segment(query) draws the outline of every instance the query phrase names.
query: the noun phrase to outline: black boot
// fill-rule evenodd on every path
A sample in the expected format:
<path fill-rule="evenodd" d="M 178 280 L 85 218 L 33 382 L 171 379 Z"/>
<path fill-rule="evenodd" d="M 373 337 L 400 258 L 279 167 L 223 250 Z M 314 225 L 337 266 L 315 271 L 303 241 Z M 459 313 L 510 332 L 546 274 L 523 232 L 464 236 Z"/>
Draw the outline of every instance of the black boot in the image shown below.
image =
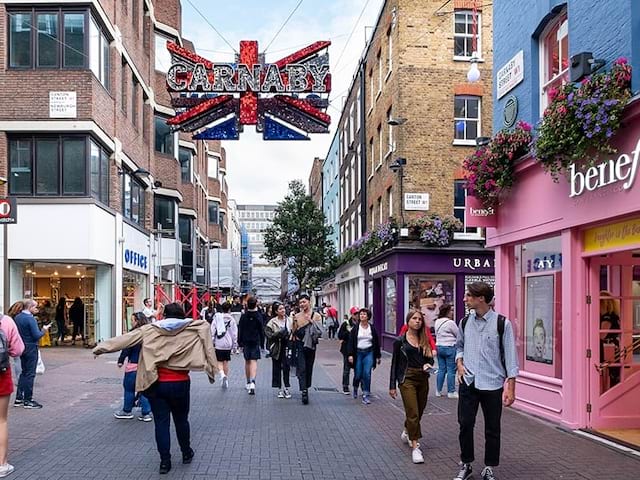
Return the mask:
<path fill-rule="evenodd" d="M 187 453 L 183 453 L 182 458 L 182 463 L 185 464 L 190 464 L 195 454 L 194 450 L 190 448 L 188 452 Z"/>
<path fill-rule="evenodd" d="M 165 461 L 161 461 L 159 471 L 160 474 L 166 474 L 170 471 L 172 467 L 170 459 Z"/>
<path fill-rule="evenodd" d="M 309 403 L 308 390 L 303 390 L 302 393 L 302 404 L 306 405 Z"/>

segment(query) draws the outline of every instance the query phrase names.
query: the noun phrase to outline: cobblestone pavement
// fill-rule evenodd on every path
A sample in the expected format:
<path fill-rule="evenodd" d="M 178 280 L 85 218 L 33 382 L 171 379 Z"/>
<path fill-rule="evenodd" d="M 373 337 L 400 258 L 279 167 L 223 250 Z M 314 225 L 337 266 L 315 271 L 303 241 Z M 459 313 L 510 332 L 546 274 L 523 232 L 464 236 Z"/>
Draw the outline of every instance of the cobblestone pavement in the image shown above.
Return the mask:
<path fill-rule="evenodd" d="M 111 413 L 120 407 L 122 371 L 115 366 L 116 355 L 106 355 L 94 360 L 89 350 L 68 348 L 44 349 L 43 356 L 48 371 L 36 380 L 35 399 L 44 404 L 42 411 L 9 407 L 10 461 L 17 468 L 11 479 L 141 479 L 156 478 L 253 480 L 268 479 L 452 479 L 458 458 L 456 400 L 430 397 L 423 425 L 422 445 L 426 462 L 422 465 L 411 464 L 410 449 L 398 439 L 404 418 L 400 400 L 392 400 L 387 396 L 389 358 L 385 357 L 381 366 L 374 371 L 373 404 L 366 406 L 333 390 L 341 385 L 341 360 L 335 340 L 321 340 L 313 384 L 324 391 L 312 391 L 309 407 L 301 405 L 297 392 L 291 400 L 277 399 L 270 386 L 271 360 L 262 360 L 259 364 L 257 395 L 249 396 L 245 393 L 242 356 L 233 356 L 230 390 L 222 391 L 219 382 L 211 386 L 202 373 L 192 373 L 192 407 L 190 416 L 195 459 L 191 465 L 182 465 L 176 442 L 172 437 L 174 468 L 162 478 L 157 472 L 159 461 L 153 437 L 153 424 L 130 420 L 116 420 Z M 614 450 L 507 409 L 503 417 L 503 445 L 502 466 L 495 470 L 499 479 L 615 479 L 638 478 L 640 459 Z M 482 460 L 483 442 L 477 435 L 476 457 Z M 475 465 L 477 480 L 482 464 L 478 460 Z M 479 414 L 477 431 L 482 433 L 482 420 Z"/>

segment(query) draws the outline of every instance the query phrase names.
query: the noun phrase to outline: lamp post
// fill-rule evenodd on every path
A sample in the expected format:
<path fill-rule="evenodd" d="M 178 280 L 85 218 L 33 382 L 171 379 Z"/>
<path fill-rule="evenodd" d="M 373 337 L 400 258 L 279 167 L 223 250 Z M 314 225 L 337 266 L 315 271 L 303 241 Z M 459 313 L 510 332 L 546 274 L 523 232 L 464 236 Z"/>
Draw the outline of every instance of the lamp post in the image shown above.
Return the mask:
<path fill-rule="evenodd" d="M 404 219 L 404 198 L 403 189 L 404 167 L 406 164 L 406 158 L 398 157 L 394 162 L 389 165 L 389 167 L 393 172 L 398 174 L 399 179 L 400 199 L 400 208 L 401 224 L 402 228 L 405 224 Z"/>

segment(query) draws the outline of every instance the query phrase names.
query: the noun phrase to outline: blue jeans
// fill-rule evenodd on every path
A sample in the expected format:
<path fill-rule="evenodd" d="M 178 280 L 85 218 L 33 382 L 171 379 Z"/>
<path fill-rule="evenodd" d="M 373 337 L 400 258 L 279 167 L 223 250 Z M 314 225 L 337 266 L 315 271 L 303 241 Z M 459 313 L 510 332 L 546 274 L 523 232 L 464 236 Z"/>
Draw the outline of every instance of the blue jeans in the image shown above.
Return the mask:
<path fill-rule="evenodd" d="M 455 362 L 456 350 L 455 346 L 437 346 L 438 369 L 437 378 L 437 392 L 441 392 L 444 384 L 445 374 L 447 377 L 447 387 L 448 393 L 455 393 Z"/>
<path fill-rule="evenodd" d="M 173 382 L 157 382 L 144 392 L 149 400 L 154 417 L 156 445 L 162 462 L 171 461 L 170 422 L 171 415 L 174 421 L 177 439 L 183 455 L 190 453 L 190 427 L 188 419 L 190 404 L 190 380 Z"/>
<path fill-rule="evenodd" d="M 372 349 L 367 351 L 358 351 L 357 353 L 354 377 L 354 386 L 358 386 L 361 382 L 363 394 L 370 394 L 371 388 L 371 375 L 374 362 L 374 358 Z"/>
<path fill-rule="evenodd" d="M 125 373 L 123 381 L 124 394 L 123 411 L 129 413 L 132 411 L 135 401 L 136 391 L 135 393 L 136 373 L 137 372 L 134 371 Z M 142 415 L 146 415 L 150 413 L 150 405 L 148 399 L 140 393 L 139 400 Z"/>
<path fill-rule="evenodd" d="M 19 377 L 16 393 L 16 399 L 27 401 L 33 400 L 33 390 L 36 373 L 37 362 L 38 358 L 38 345 L 29 343 L 25 344 L 25 348 L 20 358 L 21 362 L 21 373 Z"/>

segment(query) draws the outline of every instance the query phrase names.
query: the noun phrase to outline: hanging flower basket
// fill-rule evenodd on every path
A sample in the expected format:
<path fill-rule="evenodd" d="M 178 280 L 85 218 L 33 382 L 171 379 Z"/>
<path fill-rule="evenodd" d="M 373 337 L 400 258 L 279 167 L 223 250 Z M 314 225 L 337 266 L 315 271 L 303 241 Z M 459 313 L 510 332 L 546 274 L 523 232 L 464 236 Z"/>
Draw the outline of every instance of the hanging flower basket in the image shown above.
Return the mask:
<path fill-rule="evenodd" d="M 450 215 L 440 216 L 432 214 L 422 216 L 411 220 L 407 227 L 415 232 L 419 230 L 419 238 L 421 242 L 427 246 L 436 247 L 445 247 L 451 244 L 454 232 L 462 229 L 464 225 L 455 217 Z"/>
<path fill-rule="evenodd" d="M 595 74 L 585 79 L 579 84 L 567 84 L 560 89 L 549 91 L 551 102 L 545 111 L 538 127 L 538 134 L 535 144 L 535 155 L 545 170 L 550 173 L 554 181 L 558 181 L 559 175 L 565 172 L 572 163 L 582 162 L 583 166 L 591 166 L 599 154 L 616 152 L 610 143 L 612 136 L 620 127 L 623 111 L 631 95 L 630 83 L 631 79 L 631 67 L 625 58 L 618 58 L 609 72 Z"/>

